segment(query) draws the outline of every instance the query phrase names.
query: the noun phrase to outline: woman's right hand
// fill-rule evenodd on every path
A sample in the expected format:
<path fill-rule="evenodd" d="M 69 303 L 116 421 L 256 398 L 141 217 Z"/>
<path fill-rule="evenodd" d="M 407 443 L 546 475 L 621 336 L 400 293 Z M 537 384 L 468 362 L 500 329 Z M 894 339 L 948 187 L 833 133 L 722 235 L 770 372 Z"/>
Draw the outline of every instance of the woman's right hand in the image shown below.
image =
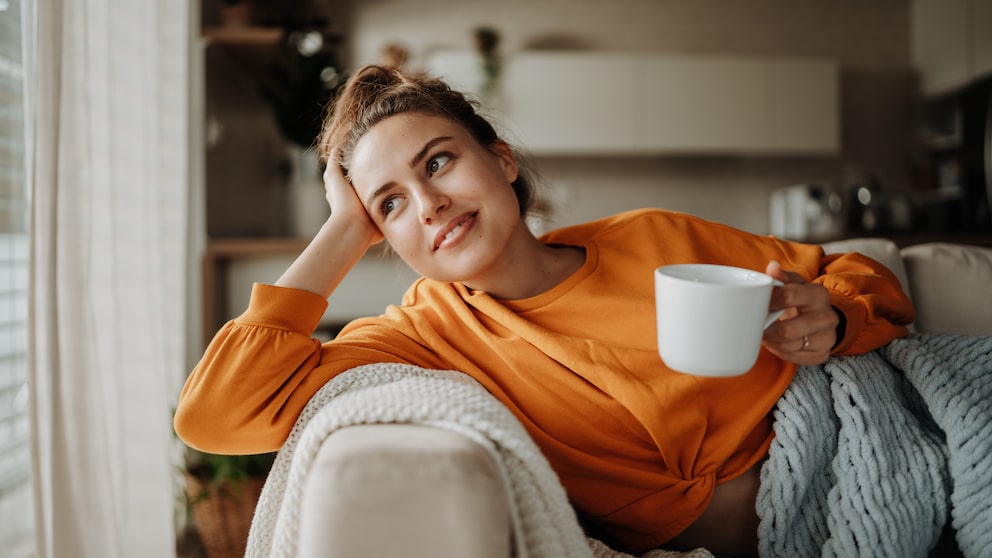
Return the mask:
<path fill-rule="evenodd" d="M 338 162 L 338 152 L 336 148 L 330 154 L 323 176 L 326 198 L 331 210 L 330 220 L 339 219 L 344 219 L 354 224 L 360 225 L 362 230 L 366 233 L 369 245 L 377 244 L 383 240 L 383 235 L 373 221 L 363 205 L 354 188 L 345 176 L 343 170 Z"/>
<path fill-rule="evenodd" d="M 338 161 L 336 149 L 331 155 L 324 173 L 325 195 L 331 209 L 331 215 L 307 246 L 275 283 L 280 286 L 310 291 L 326 298 L 330 296 L 347 274 L 366 252 L 369 247 L 382 241 L 383 236 L 365 209 L 350 182 L 346 179 Z"/>

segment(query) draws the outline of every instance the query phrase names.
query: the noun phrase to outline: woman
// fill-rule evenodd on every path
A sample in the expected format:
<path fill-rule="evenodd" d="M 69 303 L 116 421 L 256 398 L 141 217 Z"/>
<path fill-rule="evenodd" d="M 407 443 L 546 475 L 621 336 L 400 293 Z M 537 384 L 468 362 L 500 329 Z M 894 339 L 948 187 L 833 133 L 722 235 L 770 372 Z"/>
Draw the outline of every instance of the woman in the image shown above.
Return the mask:
<path fill-rule="evenodd" d="M 824 256 L 821 248 L 754 235 L 678 213 L 655 210 L 634 211 L 534 237 L 523 220 L 532 195 L 512 150 L 462 96 L 437 80 L 370 65 L 353 74 L 325 123 L 319 143 L 331 215 L 307 248 L 274 285 L 255 284 L 247 311 L 219 331 L 182 391 L 175 421 L 176 431 L 190 445 L 214 453 L 255 453 L 279 449 L 309 398 L 332 377 L 357 365 L 397 361 L 429 368 L 461 370 L 478 380 L 519 418 L 553 466 L 584 523 L 598 537 L 627 552 L 703 546 L 719 554 L 755 553 L 757 472 L 773 437 L 770 412 L 800 365 L 822 363 L 831 355 L 870 351 L 905 333 L 914 311 L 891 271 L 861 255 Z M 761 355 L 753 370 L 738 378 L 704 379 L 669 371 L 656 352 L 652 269 L 677 262 L 720 263 L 763 270 L 786 284 L 775 289 L 770 309 L 786 311 L 765 333 Z M 349 324 L 333 341 L 323 344 L 311 338 L 333 290 L 369 247 L 383 240 L 422 277 L 409 288 L 401 305 Z"/>

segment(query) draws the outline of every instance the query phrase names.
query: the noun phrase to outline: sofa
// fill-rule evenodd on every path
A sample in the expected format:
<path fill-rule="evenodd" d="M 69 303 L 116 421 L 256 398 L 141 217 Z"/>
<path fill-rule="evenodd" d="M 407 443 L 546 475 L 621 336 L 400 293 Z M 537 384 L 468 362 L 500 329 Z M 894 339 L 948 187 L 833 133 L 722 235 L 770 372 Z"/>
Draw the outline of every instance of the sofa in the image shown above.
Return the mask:
<path fill-rule="evenodd" d="M 305 480 L 298 525 L 298 556 L 452 557 L 501 558 L 513 556 L 510 500 L 504 492 L 500 468 L 489 453 L 469 437 L 452 431 L 414 424 L 362 424 L 336 430 L 323 440 Z M 854 239 L 823 244 L 826 253 L 858 251 L 883 263 L 893 270 L 917 308 L 914 331 L 992 335 L 992 248 L 939 243 L 920 244 L 901 248 L 886 239 Z"/>

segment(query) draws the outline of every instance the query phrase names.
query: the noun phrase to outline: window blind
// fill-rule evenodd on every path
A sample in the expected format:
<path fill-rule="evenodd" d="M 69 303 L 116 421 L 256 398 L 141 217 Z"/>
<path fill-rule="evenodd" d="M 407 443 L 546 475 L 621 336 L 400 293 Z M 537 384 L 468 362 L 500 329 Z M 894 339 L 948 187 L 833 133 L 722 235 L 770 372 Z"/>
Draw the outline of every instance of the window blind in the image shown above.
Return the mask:
<path fill-rule="evenodd" d="M 10 558 L 28 558 L 33 556 L 33 519 L 30 477 L 27 407 L 28 276 L 29 272 L 28 210 L 25 164 L 25 121 L 21 40 L 21 0 L 0 0 L 0 518 L 0 549 Z"/>

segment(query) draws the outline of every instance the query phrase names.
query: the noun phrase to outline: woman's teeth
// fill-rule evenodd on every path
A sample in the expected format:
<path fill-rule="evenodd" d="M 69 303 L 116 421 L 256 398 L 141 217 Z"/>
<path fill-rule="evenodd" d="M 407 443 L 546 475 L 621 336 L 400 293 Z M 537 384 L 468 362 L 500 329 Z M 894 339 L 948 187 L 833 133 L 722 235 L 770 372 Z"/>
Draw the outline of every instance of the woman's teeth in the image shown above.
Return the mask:
<path fill-rule="evenodd" d="M 459 231 L 462 226 L 463 225 L 457 225 L 446 234 L 444 238 L 445 241 L 449 239 L 453 236 Z"/>

